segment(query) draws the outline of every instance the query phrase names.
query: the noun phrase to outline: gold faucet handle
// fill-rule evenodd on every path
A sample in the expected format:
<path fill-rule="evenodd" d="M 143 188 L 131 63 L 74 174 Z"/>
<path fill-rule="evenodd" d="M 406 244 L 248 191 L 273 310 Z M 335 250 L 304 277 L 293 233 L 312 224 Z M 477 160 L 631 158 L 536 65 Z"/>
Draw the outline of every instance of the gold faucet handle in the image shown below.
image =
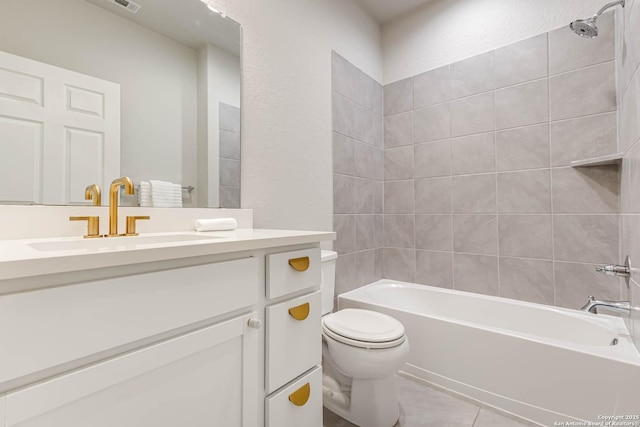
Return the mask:
<path fill-rule="evenodd" d="M 150 216 L 127 216 L 126 219 L 126 232 L 125 236 L 137 236 L 138 234 L 136 231 L 136 221 L 141 220 L 150 220 Z"/>
<path fill-rule="evenodd" d="M 89 185 L 91 186 L 86 187 L 85 194 L 85 200 L 92 200 L 94 206 L 101 206 L 101 191 L 100 187 L 96 184 Z"/>
<path fill-rule="evenodd" d="M 88 216 L 86 217 L 70 217 L 69 220 L 72 221 L 87 221 L 87 235 L 84 236 L 84 238 L 96 238 L 103 237 L 99 233 L 99 216 Z"/>

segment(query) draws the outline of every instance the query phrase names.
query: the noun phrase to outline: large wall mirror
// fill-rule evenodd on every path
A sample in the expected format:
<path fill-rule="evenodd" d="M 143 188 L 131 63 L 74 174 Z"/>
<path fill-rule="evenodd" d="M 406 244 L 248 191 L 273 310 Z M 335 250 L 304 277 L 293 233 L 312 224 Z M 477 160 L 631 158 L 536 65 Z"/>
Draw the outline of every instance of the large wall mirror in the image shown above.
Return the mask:
<path fill-rule="evenodd" d="M 96 183 L 105 191 L 112 180 L 121 176 L 130 176 L 136 187 L 137 196 L 122 197 L 124 205 L 240 208 L 240 151 L 241 29 L 238 24 L 200 0 L 2 0 L 0 7 L 0 204 L 78 205 L 92 203 L 85 200 L 85 187 Z"/>

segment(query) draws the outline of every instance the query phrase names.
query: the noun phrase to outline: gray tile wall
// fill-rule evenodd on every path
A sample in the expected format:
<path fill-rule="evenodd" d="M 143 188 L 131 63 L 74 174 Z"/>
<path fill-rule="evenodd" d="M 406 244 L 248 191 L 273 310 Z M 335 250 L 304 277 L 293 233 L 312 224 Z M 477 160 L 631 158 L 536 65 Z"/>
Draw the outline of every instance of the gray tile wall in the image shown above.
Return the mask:
<path fill-rule="evenodd" d="M 382 111 L 383 107 L 381 85 L 338 54 L 333 51 L 332 56 L 333 177 L 334 199 L 334 230 L 338 234 L 333 248 L 339 253 L 336 269 L 336 295 L 382 278 L 383 232 L 384 164 Z M 405 201 L 397 200 L 401 206 Z M 398 156 L 398 162 L 404 160 Z"/>
<path fill-rule="evenodd" d="M 384 227 L 383 277 L 572 308 L 580 307 L 591 293 L 601 298 L 620 299 L 622 290 L 617 280 L 594 273 L 594 264 L 619 261 L 619 166 L 571 168 L 569 162 L 616 152 L 616 121 L 615 22 L 613 14 L 606 14 L 598 22 L 601 33 L 597 39 L 586 41 L 564 28 L 384 86 Z"/>
<path fill-rule="evenodd" d="M 219 195 L 221 208 L 234 208 L 239 209 L 241 200 L 240 193 L 241 160 L 240 155 L 241 151 L 240 136 L 240 108 L 224 103 L 219 103 L 219 160 L 220 178 Z"/>
<path fill-rule="evenodd" d="M 618 21 L 623 24 L 617 26 L 616 36 L 617 50 L 617 73 L 619 106 L 618 117 L 618 150 L 624 153 L 621 172 L 621 193 L 620 198 L 621 216 L 620 243 L 621 259 L 628 254 L 633 264 L 634 260 L 640 260 L 640 76 L 638 69 L 640 62 L 640 0 L 628 0 L 624 9 L 617 12 Z M 632 307 L 631 317 L 628 321 L 629 327 L 633 334 L 636 345 L 640 351 L 640 281 L 637 268 L 633 268 L 631 285 L 628 290 L 623 284 L 623 299 L 630 299 Z"/>

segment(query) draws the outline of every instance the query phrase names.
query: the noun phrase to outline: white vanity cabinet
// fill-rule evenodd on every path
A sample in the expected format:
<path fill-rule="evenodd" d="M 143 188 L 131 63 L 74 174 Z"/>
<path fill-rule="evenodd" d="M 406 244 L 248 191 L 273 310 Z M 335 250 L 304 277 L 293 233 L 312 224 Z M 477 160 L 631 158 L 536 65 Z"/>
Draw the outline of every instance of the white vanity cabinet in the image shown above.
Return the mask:
<path fill-rule="evenodd" d="M 123 248 L 75 253 L 32 255 L 34 241 L 0 243 L 0 427 L 290 427 L 322 427 L 320 267 L 320 241 L 333 239 L 334 233 L 263 230 L 238 230 L 206 241 L 138 250 Z M 269 298 L 271 285 L 277 297 Z M 75 246 L 85 243 L 81 240 L 73 240 Z"/>
<path fill-rule="evenodd" d="M 76 427 L 111 427 L 115 426 L 166 427 L 186 426 L 193 427 L 231 426 L 252 427 L 256 425 L 256 412 L 255 401 L 257 389 L 255 362 L 258 356 L 258 331 L 248 327 L 248 321 L 254 313 L 227 321 L 164 341 L 55 378 L 7 395 L 7 427 L 49 427 L 53 426 Z"/>

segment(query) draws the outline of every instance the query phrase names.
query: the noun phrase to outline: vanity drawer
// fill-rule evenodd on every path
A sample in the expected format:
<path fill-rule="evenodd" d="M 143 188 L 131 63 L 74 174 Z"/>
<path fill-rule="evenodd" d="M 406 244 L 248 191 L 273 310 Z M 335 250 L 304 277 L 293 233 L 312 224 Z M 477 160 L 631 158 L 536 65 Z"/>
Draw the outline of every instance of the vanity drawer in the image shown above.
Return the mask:
<path fill-rule="evenodd" d="M 319 248 L 310 249 L 267 255 L 266 266 L 266 287 L 267 297 L 271 299 L 309 288 L 320 286 L 321 282 L 321 257 Z"/>
<path fill-rule="evenodd" d="M 311 368 L 321 363 L 322 343 L 321 326 L 321 292 L 317 292 L 280 303 L 266 308 L 267 333 L 266 340 L 266 384 L 267 392 L 270 393 Z"/>
<path fill-rule="evenodd" d="M 257 303 L 261 285 L 259 260 L 255 258 L 242 259 L 108 279 L 23 293 L 0 296 L 0 324 L 13 326 L 0 328 L 0 343 L 11 352 L 0 352 L 0 381 L 20 386 L 28 379 L 38 379 L 45 374 L 54 374 L 67 369 L 68 365 L 95 361 L 204 325 L 210 319 Z"/>
<path fill-rule="evenodd" d="M 318 366 L 283 389 L 266 398 L 266 427 L 322 427 L 322 372 L 320 367 Z"/>

